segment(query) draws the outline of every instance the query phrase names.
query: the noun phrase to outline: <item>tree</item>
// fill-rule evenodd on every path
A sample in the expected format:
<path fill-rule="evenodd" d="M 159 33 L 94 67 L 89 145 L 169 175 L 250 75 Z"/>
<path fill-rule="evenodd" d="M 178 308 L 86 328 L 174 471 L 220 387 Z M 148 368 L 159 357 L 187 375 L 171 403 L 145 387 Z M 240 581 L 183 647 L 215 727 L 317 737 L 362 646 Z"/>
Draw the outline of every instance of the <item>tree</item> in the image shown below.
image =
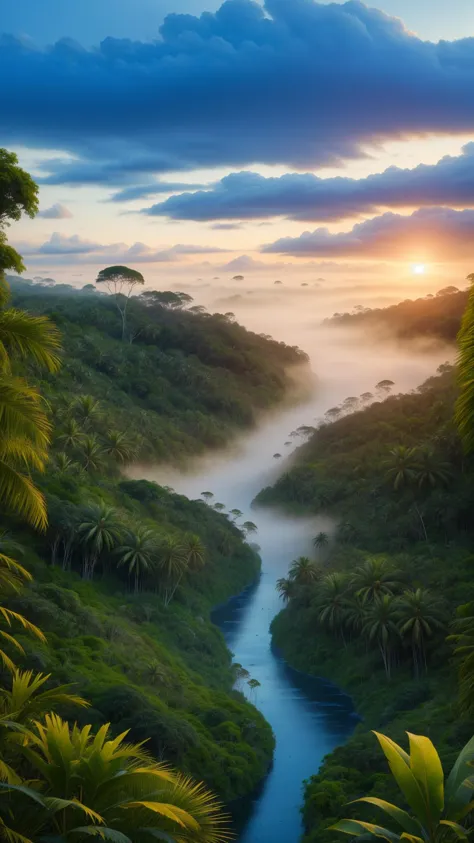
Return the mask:
<path fill-rule="evenodd" d="M 329 537 L 326 532 L 320 531 L 313 539 L 313 547 L 318 550 L 322 550 L 329 545 Z"/>
<path fill-rule="evenodd" d="M 295 589 L 295 581 L 289 578 L 279 578 L 276 583 L 276 589 L 282 599 L 286 604 L 293 597 Z"/>
<path fill-rule="evenodd" d="M 34 217 L 38 210 L 38 187 L 29 174 L 18 166 L 18 159 L 16 154 L 0 147 L 0 277 L 4 270 L 11 269 L 20 274 L 24 269 L 22 258 L 13 248 L 7 244 L 5 234 L 2 230 L 13 221 L 18 221 L 21 217 L 22 213 L 26 213 L 30 218 Z"/>
<path fill-rule="evenodd" d="M 416 476 L 417 458 L 417 454 L 416 449 L 400 445 L 394 448 L 389 451 L 390 457 L 383 463 L 387 469 L 386 474 L 387 479 L 392 483 L 393 487 L 396 491 L 412 483 Z"/>
<path fill-rule="evenodd" d="M 144 576 L 149 573 L 154 569 L 156 562 L 158 541 L 155 533 L 150 529 L 143 526 L 138 526 L 136 530 L 128 532 L 125 536 L 123 542 L 115 551 L 119 558 L 118 565 L 127 567 L 129 576 L 134 576 L 134 590 L 136 594 L 139 591 L 140 583 Z"/>
<path fill-rule="evenodd" d="M 351 586 L 358 598 L 359 596 L 363 603 L 372 603 L 377 599 L 385 595 L 392 595 L 401 590 L 403 580 L 403 576 L 401 572 L 394 569 L 392 565 L 383 557 L 374 557 L 369 559 L 362 565 L 357 567 L 354 571 L 351 581 Z"/>
<path fill-rule="evenodd" d="M 158 561 L 159 567 L 163 574 L 163 585 L 164 599 L 165 607 L 169 605 L 187 568 L 187 559 L 186 550 L 181 540 L 173 536 L 169 535 L 164 538 L 160 543 Z"/>
<path fill-rule="evenodd" d="M 390 594 L 383 594 L 376 598 L 368 608 L 362 631 L 370 642 L 378 645 L 382 658 L 386 675 L 390 679 L 395 644 L 400 641 L 400 634 L 398 626 L 398 605 L 396 599 Z"/>
<path fill-rule="evenodd" d="M 422 448 L 417 451 L 416 461 L 414 465 L 415 474 L 415 478 L 420 488 L 428 487 L 433 488 L 439 485 L 446 485 L 452 477 L 452 471 L 449 463 L 439 458 L 432 448 Z"/>
<path fill-rule="evenodd" d="M 16 843 L 31 843 L 54 829 L 63 841 L 93 837 L 124 843 L 152 839 L 166 840 L 171 843 L 222 843 L 228 839 L 226 824 L 217 801 L 204 787 L 152 760 L 141 744 L 125 743 L 126 732 L 113 739 L 109 734 L 109 726 L 105 725 L 94 735 L 89 725 L 80 729 L 77 725 L 71 726 L 55 714 L 47 714 L 44 723 L 36 722 L 22 751 L 41 784 L 41 790 L 34 790 L 26 784 L 8 786 L 0 805 L 0 814 L 9 833 L 5 838 Z"/>
<path fill-rule="evenodd" d="M 336 633 L 340 632 L 344 641 L 344 629 L 347 607 L 347 579 L 343 574 L 336 572 L 325 576 L 322 580 L 319 591 L 317 604 L 318 606 L 318 619 L 321 625 L 332 633 Z"/>
<path fill-rule="evenodd" d="M 170 310 L 182 310 L 186 305 L 191 304 L 194 300 L 192 296 L 183 292 L 161 291 L 146 291 L 140 295 L 140 300 L 144 302 L 146 306 L 150 307 L 158 305 Z"/>
<path fill-rule="evenodd" d="M 189 570 L 198 570 L 204 566 L 206 561 L 206 549 L 200 537 L 194 534 L 188 533 L 183 535 L 182 544 L 186 559 L 186 565 Z"/>
<path fill-rule="evenodd" d="M 92 579 L 98 559 L 104 551 L 111 552 L 117 545 L 121 538 L 121 529 L 117 511 L 102 502 L 88 507 L 85 512 L 82 520 L 78 527 L 78 534 L 85 549 L 83 560 L 83 567 L 82 574 L 84 579 Z"/>
<path fill-rule="evenodd" d="M 16 624 L 41 641 L 46 641 L 45 637 L 41 630 L 19 613 L 7 608 L 3 605 L 6 598 L 20 592 L 26 583 L 31 582 L 32 576 L 24 567 L 4 552 L 0 552 L 0 641 L 24 655 L 24 649 L 20 643 L 14 636 L 11 631 Z M 0 645 L 0 660 L 8 671 L 14 671 L 15 665 L 9 654 Z"/>
<path fill-rule="evenodd" d="M 235 508 L 230 510 L 230 513 L 233 517 L 234 521 L 243 516 L 243 512 L 238 509 L 239 508 Z"/>
<path fill-rule="evenodd" d="M 438 843 L 468 838 L 469 830 L 460 825 L 473 808 L 472 794 L 474 786 L 472 766 L 474 758 L 474 737 L 469 741 L 459 755 L 446 782 L 438 753 L 429 738 L 408 733 L 410 751 L 407 753 L 391 739 L 374 731 L 388 763 L 393 777 L 403 795 L 403 803 L 408 805 L 411 812 L 376 797 L 363 797 L 355 801 L 369 804 L 384 812 L 389 822 L 388 828 L 361 820 L 345 819 L 332 826 L 332 830 L 364 839 L 372 837 L 395 843 L 402 840 L 408 840 L 412 843 Z"/>
<path fill-rule="evenodd" d="M 80 395 L 74 402 L 72 406 L 72 410 L 75 416 L 85 430 L 89 429 L 100 416 L 100 402 L 92 396 L 88 395 Z"/>
<path fill-rule="evenodd" d="M 127 437 L 127 435 L 123 432 L 112 430 L 105 435 L 102 447 L 104 453 L 115 461 L 122 464 L 126 464 L 132 461 L 137 455 L 137 450 Z"/>
<path fill-rule="evenodd" d="M 320 570 L 315 563 L 305 556 L 301 556 L 292 562 L 289 571 L 289 578 L 298 585 L 311 585 L 319 578 L 321 573 Z"/>
<path fill-rule="evenodd" d="M 214 493 L 213 493 L 209 491 L 204 491 L 201 493 L 201 497 L 206 501 L 204 502 L 209 503 L 214 497 Z"/>
<path fill-rule="evenodd" d="M 254 522 L 250 521 L 245 521 L 242 525 L 241 529 L 245 532 L 246 536 L 254 534 L 258 532 L 258 530 L 257 526 Z"/>
<path fill-rule="evenodd" d="M 75 418 L 71 418 L 66 420 L 57 436 L 57 441 L 61 443 L 62 446 L 68 450 L 73 450 L 78 448 L 84 441 L 85 435 Z"/>
<path fill-rule="evenodd" d="M 100 271 L 96 279 L 96 284 L 104 284 L 110 294 L 114 297 L 116 306 L 122 321 L 122 341 L 125 341 L 127 310 L 128 303 L 131 295 L 136 286 L 145 284 L 144 279 L 141 273 L 125 266 L 117 265 L 108 267 Z"/>
<path fill-rule="evenodd" d="M 80 457 L 83 468 L 87 471 L 99 471 L 103 464 L 103 459 L 105 451 L 103 446 L 95 435 L 91 435 L 84 437 L 80 450 Z"/>
<path fill-rule="evenodd" d="M 427 668 L 426 657 L 426 647 L 427 639 L 431 638 L 436 630 L 442 630 L 445 626 L 445 613 L 442 605 L 438 598 L 434 597 L 427 589 L 418 588 L 414 590 L 406 590 L 399 601 L 398 615 L 399 619 L 399 629 L 402 639 L 408 638 L 411 644 L 415 676 L 419 676 L 422 667 Z"/>
<path fill-rule="evenodd" d="M 395 385 L 393 381 L 388 379 L 384 379 L 376 384 L 375 389 L 377 393 L 388 394 L 391 390 L 394 385 Z"/>

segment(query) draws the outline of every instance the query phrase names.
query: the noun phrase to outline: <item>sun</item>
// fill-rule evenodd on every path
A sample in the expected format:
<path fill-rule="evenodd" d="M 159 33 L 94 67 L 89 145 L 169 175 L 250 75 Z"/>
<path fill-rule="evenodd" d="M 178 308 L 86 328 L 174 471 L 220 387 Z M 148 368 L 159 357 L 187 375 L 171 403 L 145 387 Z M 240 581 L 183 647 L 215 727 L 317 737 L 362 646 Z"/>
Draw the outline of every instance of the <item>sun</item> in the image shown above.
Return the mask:
<path fill-rule="evenodd" d="M 426 268 L 424 264 L 416 264 L 412 266 L 412 270 L 413 274 L 420 275 L 424 274 Z"/>

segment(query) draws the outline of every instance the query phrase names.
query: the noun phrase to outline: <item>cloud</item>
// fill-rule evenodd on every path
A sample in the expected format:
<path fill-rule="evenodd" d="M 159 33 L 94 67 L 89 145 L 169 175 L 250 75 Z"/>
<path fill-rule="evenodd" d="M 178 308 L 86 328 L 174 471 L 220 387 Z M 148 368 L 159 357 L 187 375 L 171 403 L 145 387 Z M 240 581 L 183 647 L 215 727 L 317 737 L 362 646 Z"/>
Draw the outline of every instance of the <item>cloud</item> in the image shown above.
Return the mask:
<path fill-rule="evenodd" d="M 41 211 L 39 211 L 38 216 L 47 219 L 61 219 L 72 218 L 73 215 L 69 209 L 63 205 L 59 203 L 54 203 L 51 207 Z"/>
<path fill-rule="evenodd" d="M 319 228 L 312 232 L 305 232 L 298 237 L 285 237 L 263 247 L 261 252 L 298 256 L 379 259 L 403 261 L 412 260 L 432 261 L 459 260 L 472 257 L 472 244 L 474 236 L 474 210 L 457 211 L 449 208 L 429 208 L 417 210 L 409 216 L 387 213 L 357 224 L 348 232 L 332 233 L 326 228 Z"/>
<path fill-rule="evenodd" d="M 16 244 L 17 248 L 25 257 L 36 258 L 46 257 L 56 259 L 56 263 L 95 263 L 105 262 L 111 263 L 124 262 L 136 263 L 177 262 L 182 256 L 224 253 L 228 250 L 207 246 L 177 244 L 166 249 L 157 249 L 136 241 L 131 247 L 124 243 L 108 244 L 103 244 L 83 239 L 77 235 L 65 236 L 56 232 L 51 235 L 50 239 L 42 244 L 20 243 Z"/>
<path fill-rule="evenodd" d="M 285 164 L 302 170 L 362 155 L 363 144 L 428 132 L 465 132 L 474 128 L 474 38 L 435 43 L 424 41 L 404 29 L 401 22 L 354 0 L 344 3 L 317 3 L 312 0 L 265 0 L 263 7 L 252 0 L 226 0 L 215 13 L 169 15 L 163 23 L 158 41 L 146 42 L 107 38 L 97 47 L 89 50 L 66 38 L 45 49 L 11 36 L 3 36 L 0 53 L 0 73 L 10 81 L 2 93 L 2 142 L 65 150 L 80 160 L 51 162 L 48 170 L 50 180 L 107 183 L 139 173 L 187 170 L 202 166 L 245 166 L 250 163 Z"/>
<path fill-rule="evenodd" d="M 240 229 L 243 227 L 241 223 L 230 223 L 226 222 L 224 223 L 216 223 L 211 226 L 211 230 L 235 230 Z"/>
<path fill-rule="evenodd" d="M 343 177 L 321 178 L 311 173 L 299 174 L 294 173 L 268 178 L 253 172 L 232 173 L 207 190 L 173 196 L 145 210 L 148 215 L 165 216 L 177 220 L 209 221 L 216 219 L 258 219 L 280 216 L 299 221 L 338 220 L 359 214 L 373 213 L 384 207 L 414 207 L 440 205 L 464 207 L 474 203 L 474 142 L 464 146 L 461 156 L 446 156 L 434 165 L 420 165 L 412 169 L 391 167 L 381 173 L 358 179 Z"/>
<path fill-rule="evenodd" d="M 114 202 L 120 202 L 131 201 L 163 193 L 174 193 L 184 191 L 198 190 L 204 186 L 202 184 L 167 182 L 155 182 L 155 183 L 140 185 L 134 185 L 124 188 L 110 197 L 109 201 Z"/>

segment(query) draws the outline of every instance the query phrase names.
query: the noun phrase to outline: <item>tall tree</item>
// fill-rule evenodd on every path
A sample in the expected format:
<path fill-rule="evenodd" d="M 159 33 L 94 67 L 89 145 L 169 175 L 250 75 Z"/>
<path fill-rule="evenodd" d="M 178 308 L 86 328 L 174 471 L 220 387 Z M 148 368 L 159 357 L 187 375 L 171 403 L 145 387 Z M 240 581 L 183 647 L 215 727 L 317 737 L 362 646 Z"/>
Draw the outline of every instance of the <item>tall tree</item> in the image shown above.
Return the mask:
<path fill-rule="evenodd" d="M 399 618 L 399 628 L 402 639 L 408 638 L 411 643 L 415 675 L 418 676 L 422 668 L 426 668 L 426 648 L 427 640 L 432 637 L 435 631 L 445 628 L 445 612 L 439 599 L 433 595 L 426 589 L 416 588 L 418 589 L 405 591 L 400 600 L 398 612 Z"/>
<path fill-rule="evenodd" d="M 19 220 L 23 212 L 33 218 L 38 210 L 38 187 L 29 174 L 18 166 L 18 157 L 12 152 L 0 147 L 0 275 L 8 268 L 20 273 L 24 270 L 22 258 L 6 241 L 6 236 L 3 230 L 10 222 Z"/>
<path fill-rule="evenodd" d="M 98 559 L 104 551 L 110 552 L 117 546 L 121 537 L 121 528 L 117 511 L 102 502 L 88 507 L 78 528 L 78 533 L 85 549 L 83 560 L 83 579 L 92 579 Z"/>
<path fill-rule="evenodd" d="M 306 556 L 301 556 L 292 562 L 289 571 L 289 577 L 298 585 L 310 585 L 316 581 L 321 575 L 321 571 L 315 563 Z"/>
<path fill-rule="evenodd" d="M 117 309 L 121 317 L 122 323 L 122 341 L 126 339 L 127 317 L 127 311 L 128 303 L 133 291 L 137 285 L 141 285 L 145 284 L 143 275 L 137 271 L 125 266 L 118 265 L 108 267 L 100 271 L 96 279 L 96 284 L 103 284 L 114 298 Z"/>
<path fill-rule="evenodd" d="M 382 658 L 386 675 L 390 680 L 394 653 L 397 644 L 400 640 L 400 634 L 398 626 L 398 606 L 396 598 L 389 594 L 382 594 L 379 598 L 375 599 L 368 609 L 362 630 L 370 642 L 378 645 Z"/>
<path fill-rule="evenodd" d="M 122 544 L 115 551 L 119 558 L 118 567 L 125 566 L 128 570 L 129 576 L 133 576 L 135 594 L 139 591 L 140 583 L 144 576 L 152 571 L 156 564 L 158 548 L 158 542 L 157 537 L 153 530 L 140 526 L 134 531 L 127 532 Z"/>
<path fill-rule="evenodd" d="M 402 573 L 394 569 L 392 565 L 383 557 L 375 557 L 367 559 L 365 563 L 355 569 L 351 581 L 351 585 L 356 595 L 361 598 L 362 602 L 372 602 L 383 595 L 391 595 L 401 590 L 404 578 Z"/>

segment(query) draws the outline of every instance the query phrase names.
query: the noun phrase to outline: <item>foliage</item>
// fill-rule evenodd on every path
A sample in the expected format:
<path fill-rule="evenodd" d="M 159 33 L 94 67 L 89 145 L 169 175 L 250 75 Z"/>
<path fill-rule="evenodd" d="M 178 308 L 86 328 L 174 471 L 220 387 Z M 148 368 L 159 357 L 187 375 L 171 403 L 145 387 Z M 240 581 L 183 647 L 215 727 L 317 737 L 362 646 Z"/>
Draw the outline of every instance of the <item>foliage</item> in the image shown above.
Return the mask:
<path fill-rule="evenodd" d="M 10 246 L 6 242 L 6 237 L 3 229 L 10 224 L 10 220 L 15 221 L 19 220 L 22 213 L 26 213 L 29 217 L 34 217 L 38 209 L 38 188 L 30 175 L 18 166 L 18 159 L 16 154 L 0 147 L 0 283 L 3 279 L 3 271 L 10 268 L 18 272 L 22 272 L 24 268 L 21 256 Z"/>
<path fill-rule="evenodd" d="M 461 824 L 474 807 L 472 796 L 474 781 L 472 766 L 474 758 L 474 737 L 464 747 L 454 764 L 450 775 L 445 782 L 440 758 L 433 744 L 428 738 L 408 733 L 410 749 L 408 754 L 396 743 L 382 734 L 375 733 L 389 765 L 393 777 L 412 813 L 377 797 L 362 797 L 355 801 L 373 806 L 384 812 L 389 822 L 389 827 L 385 828 L 375 823 L 354 819 L 343 819 L 333 826 L 333 830 L 355 837 L 372 838 L 381 838 L 395 843 L 403 839 L 408 839 L 414 843 L 436 843 L 449 840 L 468 839 L 470 829 Z"/>

